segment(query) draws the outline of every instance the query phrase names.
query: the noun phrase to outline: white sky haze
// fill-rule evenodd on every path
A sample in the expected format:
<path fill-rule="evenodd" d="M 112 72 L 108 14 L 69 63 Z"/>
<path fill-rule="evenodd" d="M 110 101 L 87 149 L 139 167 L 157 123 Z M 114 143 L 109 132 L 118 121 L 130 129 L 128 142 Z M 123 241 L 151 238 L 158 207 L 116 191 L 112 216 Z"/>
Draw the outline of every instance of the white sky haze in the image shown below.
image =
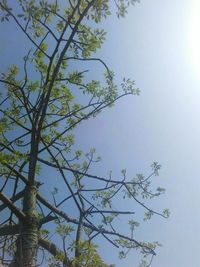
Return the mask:
<path fill-rule="evenodd" d="M 124 20 L 111 17 L 104 23 L 104 27 L 108 34 L 107 40 L 98 55 L 105 60 L 114 72 L 119 83 L 123 77 L 134 78 L 137 87 L 141 88 L 141 95 L 122 99 L 114 107 L 103 112 L 95 119 L 84 122 L 75 134 L 80 147 L 88 151 L 90 147 L 95 147 L 98 155 L 102 156 L 102 161 L 95 169 L 102 174 L 107 174 L 109 170 L 113 170 L 113 174 L 119 174 L 121 169 L 126 168 L 131 179 L 137 172 L 149 175 L 151 162 L 158 161 L 162 166 L 160 174 L 155 183 L 159 186 L 166 188 L 166 194 L 150 204 L 154 209 L 161 210 L 168 207 L 172 213 L 168 220 L 154 216 L 149 223 L 141 222 L 141 226 L 136 235 L 147 241 L 158 241 L 164 246 L 157 250 L 157 255 L 152 263 L 152 267 L 199 267 L 200 223 L 200 86 L 200 0 L 142 0 L 131 9 Z M 2 68 L 20 56 L 21 49 L 16 56 L 15 46 L 17 37 L 14 29 L 9 28 L 5 31 L 0 23 L 1 40 L 0 49 L 0 56 L 11 55 L 7 62 L 2 63 Z M 125 260 L 119 261 L 116 251 L 112 251 L 110 246 L 103 244 L 100 249 L 103 256 L 111 263 L 115 263 L 117 267 L 137 267 L 139 260 L 138 254 L 131 252 Z M 126 207 L 134 211 L 134 206 Z"/>
<path fill-rule="evenodd" d="M 105 169 L 114 169 L 127 168 L 128 173 L 142 172 L 148 174 L 150 163 L 158 160 L 162 165 L 160 177 L 157 182 L 167 189 L 165 196 L 160 198 L 154 206 L 160 209 L 167 207 L 171 210 L 171 217 L 167 221 L 154 217 L 149 225 L 141 224 L 140 235 L 150 240 L 159 240 L 163 247 L 158 250 L 158 254 L 152 263 L 152 267 L 199 267 L 199 248 L 200 236 L 199 232 L 200 218 L 200 179 L 199 175 L 200 163 L 200 58 L 200 1 L 189 0 L 143 0 L 132 9 L 124 20 L 111 19 L 104 23 L 109 35 L 104 48 L 100 53 L 109 64 L 119 78 L 125 76 L 133 78 L 141 91 L 141 97 L 127 98 L 117 103 L 115 107 L 102 114 L 89 124 L 89 132 L 87 126 L 83 127 L 80 138 L 85 147 L 94 146 L 103 159 L 102 163 Z M 137 254 L 130 254 L 127 259 L 118 264 L 122 267 L 135 267 L 138 260 Z M 113 259 L 117 260 L 113 254 Z"/>

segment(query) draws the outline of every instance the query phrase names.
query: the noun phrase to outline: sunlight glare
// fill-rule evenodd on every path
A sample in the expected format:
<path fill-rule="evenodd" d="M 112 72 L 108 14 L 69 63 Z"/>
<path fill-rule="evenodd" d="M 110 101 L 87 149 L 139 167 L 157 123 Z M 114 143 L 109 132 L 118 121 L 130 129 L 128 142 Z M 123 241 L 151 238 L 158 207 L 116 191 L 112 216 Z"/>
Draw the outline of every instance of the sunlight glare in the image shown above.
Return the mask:
<path fill-rule="evenodd" d="M 200 82 L 200 2 L 199 0 L 195 0 L 192 8 L 190 24 L 189 35 L 189 53 L 190 61 L 191 61 L 195 76 L 197 76 L 197 78 Z"/>

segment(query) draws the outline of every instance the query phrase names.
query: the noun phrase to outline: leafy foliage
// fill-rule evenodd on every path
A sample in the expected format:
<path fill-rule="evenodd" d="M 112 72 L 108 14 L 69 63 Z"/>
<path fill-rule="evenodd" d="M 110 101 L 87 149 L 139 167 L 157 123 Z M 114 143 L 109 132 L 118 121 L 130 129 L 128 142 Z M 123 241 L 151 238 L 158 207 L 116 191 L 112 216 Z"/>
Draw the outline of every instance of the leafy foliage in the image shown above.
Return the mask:
<path fill-rule="evenodd" d="M 140 91 L 131 79 L 124 78 L 120 87 L 115 83 L 114 74 L 109 68 L 104 61 L 93 56 L 101 47 L 106 37 L 106 32 L 100 28 L 102 20 L 107 18 L 112 13 L 116 13 L 118 17 L 124 17 L 129 6 L 135 4 L 138 0 L 116 0 L 114 6 L 107 0 L 71 0 L 67 4 L 57 1 L 18 0 L 14 5 L 12 1 L 2 0 L 0 4 L 1 22 L 15 23 L 30 43 L 30 49 L 23 59 L 23 65 L 12 64 L 1 76 L 2 91 L 0 97 L 0 172 L 2 177 L 0 199 L 2 203 L 0 211 L 7 210 L 2 218 L 0 232 L 2 248 L 2 262 L 12 261 L 12 266 L 34 266 L 47 255 L 49 266 L 92 267 L 92 266 L 103 267 L 114 266 L 105 264 L 98 252 L 97 242 L 100 236 L 120 250 L 119 257 L 124 258 L 131 249 L 137 249 L 144 257 L 155 255 L 154 251 L 158 243 L 148 243 L 136 240 L 133 235 L 140 223 L 135 220 L 135 211 L 118 210 L 113 203 L 118 199 L 128 198 L 134 200 L 145 211 L 144 220 L 150 219 L 153 213 L 167 218 L 170 212 L 166 209 L 162 214 L 155 211 L 143 202 L 159 196 L 164 193 L 164 189 L 160 187 L 155 190 L 151 189 L 151 178 L 157 176 L 161 166 L 157 163 L 152 164 L 152 172 L 148 177 L 138 174 L 132 179 L 127 177 L 126 170 L 122 170 L 119 178 L 113 178 L 112 172 L 106 177 L 90 174 L 91 165 L 100 161 L 100 157 L 96 156 L 95 149 L 91 149 L 87 154 L 81 151 L 74 138 L 73 130 L 80 125 L 83 121 L 96 116 L 104 109 L 111 106 L 120 98 L 129 95 L 139 95 Z M 130 235 L 119 230 L 115 220 L 123 215 L 130 215 L 134 219 L 129 219 Z M 97 78 L 93 69 L 93 63 L 99 63 L 104 67 L 105 71 L 102 78 Z M 48 180 L 49 172 L 55 176 L 55 186 L 51 191 Z M 45 197 L 41 195 L 43 188 L 50 190 L 52 194 Z M 8 188 L 12 189 L 8 194 Z"/>

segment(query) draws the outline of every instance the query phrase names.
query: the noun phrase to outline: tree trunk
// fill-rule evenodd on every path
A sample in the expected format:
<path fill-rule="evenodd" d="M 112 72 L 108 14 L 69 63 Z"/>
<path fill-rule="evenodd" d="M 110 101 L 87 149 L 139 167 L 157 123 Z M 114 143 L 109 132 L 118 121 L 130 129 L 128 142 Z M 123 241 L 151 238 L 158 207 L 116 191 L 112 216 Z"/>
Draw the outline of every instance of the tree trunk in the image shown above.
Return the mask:
<path fill-rule="evenodd" d="M 25 191 L 25 193 L 23 203 L 23 211 L 26 215 L 26 220 L 20 223 L 21 227 L 19 236 L 17 242 L 17 249 L 15 255 L 14 260 L 11 265 L 11 267 L 36 267 L 37 260 L 38 238 L 38 216 L 36 208 L 36 201 L 37 187 L 33 185 L 27 185 Z"/>

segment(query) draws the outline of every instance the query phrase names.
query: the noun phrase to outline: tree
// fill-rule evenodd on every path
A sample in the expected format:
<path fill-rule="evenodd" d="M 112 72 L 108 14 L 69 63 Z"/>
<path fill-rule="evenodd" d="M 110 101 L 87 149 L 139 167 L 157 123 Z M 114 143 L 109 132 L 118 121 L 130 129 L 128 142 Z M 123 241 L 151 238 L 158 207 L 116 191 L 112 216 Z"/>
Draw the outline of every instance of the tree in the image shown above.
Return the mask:
<path fill-rule="evenodd" d="M 96 156 L 94 148 L 85 154 L 80 150 L 74 140 L 73 131 L 85 120 L 97 116 L 100 111 L 111 106 L 121 97 L 139 94 L 139 89 L 135 88 L 134 82 L 124 78 L 119 90 L 114 81 L 114 74 L 100 58 L 94 57 L 95 52 L 100 48 L 105 39 L 105 31 L 96 27 L 115 9 L 118 17 L 123 17 L 127 11 L 129 5 L 134 4 L 137 0 L 116 0 L 112 7 L 108 0 L 70 0 L 66 3 L 56 1 L 18 0 L 15 4 L 11 1 L 2 0 L 0 6 L 2 22 L 14 23 L 24 34 L 30 42 L 30 49 L 23 59 L 23 65 L 12 64 L 1 76 L 0 127 L 0 170 L 2 179 L 0 197 L 1 202 L 0 209 L 2 213 L 0 230 L 1 244 L 1 258 L 3 265 L 8 262 L 10 266 L 34 267 L 40 265 L 40 260 L 45 259 L 45 266 L 62 266 L 73 267 L 87 266 L 106 267 L 97 250 L 96 241 L 100 236 L 117 248 L 121 248 L 120 257 L 125 257 L 129 249 L 137 249 L 146 257 L 155 255 L 155 249 L 158 243 L 148 243 L 134 239 L 134 230 L 140 224 L 131 218 L 128 222 L 130 229 L 130 235 L 118 230 L 115 221 L 118 216 L 134 214 L 134 211 L 124 211 L 116 210 L 113 206 L 113 202 L 120 197 L 132 199 L 145 210 L 145 218 L 150 219 L 153 213 L 168 218 L 168 209 L 161 213 L 155 211 L 147 206 L 141 198 L 148 199 L 159 196 L 165 189 L 158 187 L 154 192 L 150 189 L 152 176 L 158 175 L 160 166 L 157 162 L 152 165 L 152 172 L 148 177 L 138 174 L 132 179 L 126 177 L 126 170 L 122 170 L 120 179 L 113 177 L 111 173 L 106 177 L 91 174 L 90 169 L 92 164 L 101 160 Z M 105 68 L 104 79 L 89 79 L 95 72 L 88 73 L 95 61 Z M 48 187 L 48 175 L 51 171 L 55 176 L 55 186 L 50 197 L 44 197 L 42 193 L 43 189 Z M 62 188 L 66 188 L 66 195 L 58 194 Z M 55 235 L 52 239 L 52 231 Z"/>

